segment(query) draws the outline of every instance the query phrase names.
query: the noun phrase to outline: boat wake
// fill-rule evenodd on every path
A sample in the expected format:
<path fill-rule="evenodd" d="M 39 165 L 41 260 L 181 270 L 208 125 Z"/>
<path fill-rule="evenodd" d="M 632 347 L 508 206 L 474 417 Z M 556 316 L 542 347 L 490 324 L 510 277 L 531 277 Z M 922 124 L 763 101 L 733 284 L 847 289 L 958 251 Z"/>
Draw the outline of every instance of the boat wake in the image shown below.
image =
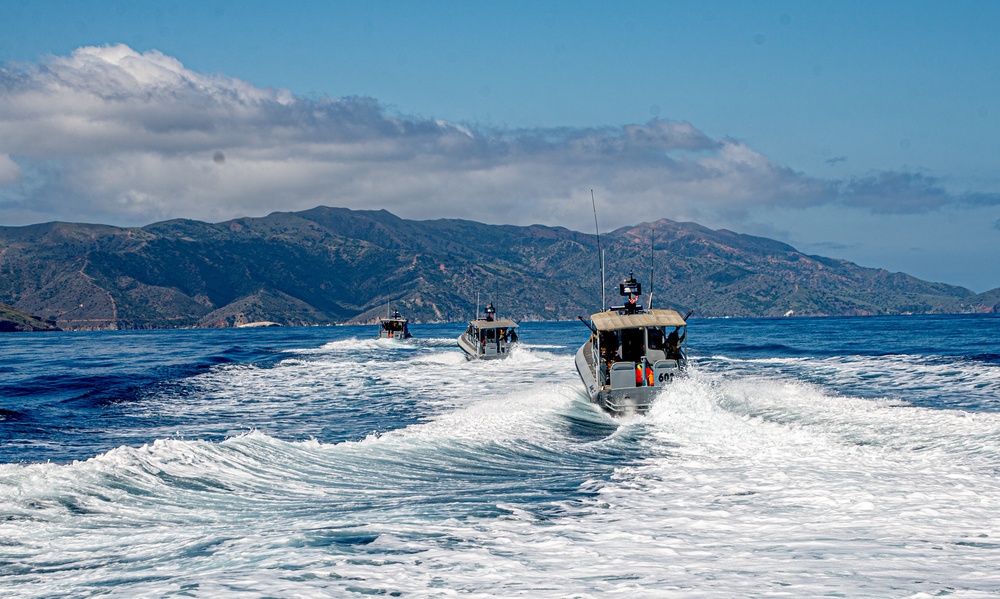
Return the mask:
<path fill-rule="evenodd" d="M 224 435 L 170 434 L 165 423 L 155 442 L 120 447 L 74 463 L 0 464 L 0 575 L 10 596 L 162 596 L 239 597 L 375 595 L 433 597 L 464 593 L 473 596 L 589 597 L 884 596 L 995 596 L 1000 580 L 994 568 L 1000 549 L 1000 415 L 988 409 L 964 410 L 947 405 L 946 380 L 981 398 L 997 391 L 995 364 L 984 361 L 897 356 L 757 359 L 703 358 L 692 360 L 687 374 L 661 390 L 647 414 L 614 419 L 591 403 L 573 369 L 572 348 L 519 346 L 504 360 L 467 362 L 454 345 L 419 339 L 415 351 L 356 337 L 305 351 L 286 352 L 268 366 L 223 364 L 183 381 L 184 393 L 143 402 L 144 414 L 173 409 L 178 422 L 247 423 L 241 431 Z M 945 404 L 929 406 L 935 385 Z"/>

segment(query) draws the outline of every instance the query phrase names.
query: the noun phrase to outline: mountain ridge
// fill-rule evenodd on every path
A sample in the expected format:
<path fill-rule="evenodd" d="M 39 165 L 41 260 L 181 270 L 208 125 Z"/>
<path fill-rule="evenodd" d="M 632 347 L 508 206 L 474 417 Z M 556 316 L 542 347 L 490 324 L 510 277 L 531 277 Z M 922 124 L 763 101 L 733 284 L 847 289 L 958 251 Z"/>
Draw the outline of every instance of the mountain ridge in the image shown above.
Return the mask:
<path fill-rule="evenodd" d="M 600 267 L 595 236 L 560 227 L 491 225 L 461 219 L 405 220 L 385 210 L 362 210 L 321 206 L 300 212 L 280 212 L 213 223 L 177 218 L 139 227 L 54 222 L 18 227 L 0 227 L 0 301 L 68 329 L 142 328 L 231 326 L 264 319 L 289 325 L 371 322 L 390 305 L 415 322 L 462 321 L 474 317 L 477 292 L 484 301 L 494 301 L 502 315 L 529 320 L 568 319 L 600 309 Z M 780 241 L 661 218 L 601 234 L 610 291 L 631 270 L 647 286 L 652 242 L 655 275 L 651 291 L 657 306 L 696 310 L 698 316 L 755 316 L 997 312 L 1000 308 L 1000 288 L 979 295 L 962 287 L 924 281 L 906 274 L 858 266 L 847 261 L 805 254 Z"/>

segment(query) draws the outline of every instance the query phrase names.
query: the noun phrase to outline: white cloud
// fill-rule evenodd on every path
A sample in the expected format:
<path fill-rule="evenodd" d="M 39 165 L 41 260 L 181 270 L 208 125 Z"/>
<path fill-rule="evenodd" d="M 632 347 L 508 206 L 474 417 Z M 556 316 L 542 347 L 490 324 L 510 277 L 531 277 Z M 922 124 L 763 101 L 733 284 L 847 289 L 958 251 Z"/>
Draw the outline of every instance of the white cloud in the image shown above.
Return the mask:
<path fill-rule="evenodd" d="M 22 172 L 18 164 L 13 161 L 8 154 L 0 154 L 0 185 L 12 184 L 17 183 L 21 180 Z"/>
<path fill-rule="evenodd" d="M 833 203 L 865 206 L 879 212 L 932 210 L 950 203 L 999 203 L 993 195 L 952 197 L 929 177 L 886 172 L 861 181 L 833 182 L 815 179 L 781 166 L 746 145 L 730 139 L 712 139 L 689 123 L 657 119 L 648 123 L 605 128 L 486 131 L 437 120 L 393 116 L 373 99 L 355 97 L 308 100 L 225 76 L 205 76 L 186 69 L 178 60 L 154 51 L 140 54 L 125 46 L 88 47 L 25 69 L 0 69 L 0 199 L 0 223 L 12 219 L 101 221 L 116 224 L 143 224 L 164 218 L 183 217 L 214 221 L 281 210 L 299 210 L 321 204 L 359 208 L 385 208 L 409 218 L 451 217 L 517 224 L 541 223 L 590 230 L 589 191 L 595 190 L 603 226 L 614 227 L 665 216 L 681 220 L 739 220 L 757 206 L 805 207 Z"/>

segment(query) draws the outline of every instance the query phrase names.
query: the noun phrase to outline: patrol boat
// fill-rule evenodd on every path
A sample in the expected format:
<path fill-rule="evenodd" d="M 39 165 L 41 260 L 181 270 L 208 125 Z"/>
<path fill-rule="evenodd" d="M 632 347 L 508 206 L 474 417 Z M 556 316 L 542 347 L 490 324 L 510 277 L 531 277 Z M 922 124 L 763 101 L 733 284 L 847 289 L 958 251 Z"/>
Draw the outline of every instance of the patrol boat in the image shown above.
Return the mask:
<path fill-rule="evenodd" d="M 518 323 L 508 319 L 497 319 L 495 307 L 490 303 L 486 309 L 484 318 L 470 321 L 467 330 L 459 336 L 457 341 L 458 345 L 466 355 L 467 359 L 498 359 L 508 357 L 510 349 L 518 342 Z"/>
<path fill-rule="evenodd" d="M 686 369 L 686 318 L 672 309 L 644 309 L 636 300 L 642 295 L 641 286 L 631 273 L 619 286 L 620 295 L 626 298 L 625 304 L 591 315 L 589 322 L 578 316 L 591 330 L 592 334 L 576 353 L 575 360 L 576 367 L 591 400 L 613 416 L 645 413 L 649 409 L 656 394 Z"/>
<path fill-rule="evenodd" d="M 394 310 L 392 317 L 382 318 L 378 318 L 379 328 L 378 339 L 408 339 L 412 337 L 408 330 L 408 320 L 400 316 L 398 310 Z"/>

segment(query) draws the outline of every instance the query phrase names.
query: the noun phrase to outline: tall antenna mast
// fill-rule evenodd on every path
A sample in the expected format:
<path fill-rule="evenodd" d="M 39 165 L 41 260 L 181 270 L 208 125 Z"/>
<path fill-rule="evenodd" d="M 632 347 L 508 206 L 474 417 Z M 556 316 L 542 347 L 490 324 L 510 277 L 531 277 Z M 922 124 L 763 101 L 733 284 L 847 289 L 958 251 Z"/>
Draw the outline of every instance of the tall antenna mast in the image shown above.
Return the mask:
<path fill-rule="evenodd" d="M 604 254 L 600 244 L 600 235 L 596 209 L 596 203 L 593 190 L 591 188 L 592 204 L 595 220 L 595 226 L 600 263 L 601 273 L 601 306 L 600 311 L 603 312 L 606 306 L 605 287 L 605 265 Z M 596 350 L 594 357 L 594 379 L 595 383 L 600 381 L 601 347 L 600 336 L 595 329 L 594 334 Z"/>
<path fill-rule="evenodd" d="M 605 275 L 604 254 L 600 242 L 600 235 L 596 209 L 596 203 L 593 190 L 591 190 L 592 200 L 592 204 L 595 220 L 595 226 L 601 271 L 601 312 L 605 309 L 606 304 L 605 287 Z"/>
<path fill-rule="evenodd" d="M 653 265 L 654 253 L 653 248 L 655 233 L 655 225 L 651 225 L 650 250 L 650 278 L 648 308 L 652 309 L 653 290 L 654 270 Z"/>

